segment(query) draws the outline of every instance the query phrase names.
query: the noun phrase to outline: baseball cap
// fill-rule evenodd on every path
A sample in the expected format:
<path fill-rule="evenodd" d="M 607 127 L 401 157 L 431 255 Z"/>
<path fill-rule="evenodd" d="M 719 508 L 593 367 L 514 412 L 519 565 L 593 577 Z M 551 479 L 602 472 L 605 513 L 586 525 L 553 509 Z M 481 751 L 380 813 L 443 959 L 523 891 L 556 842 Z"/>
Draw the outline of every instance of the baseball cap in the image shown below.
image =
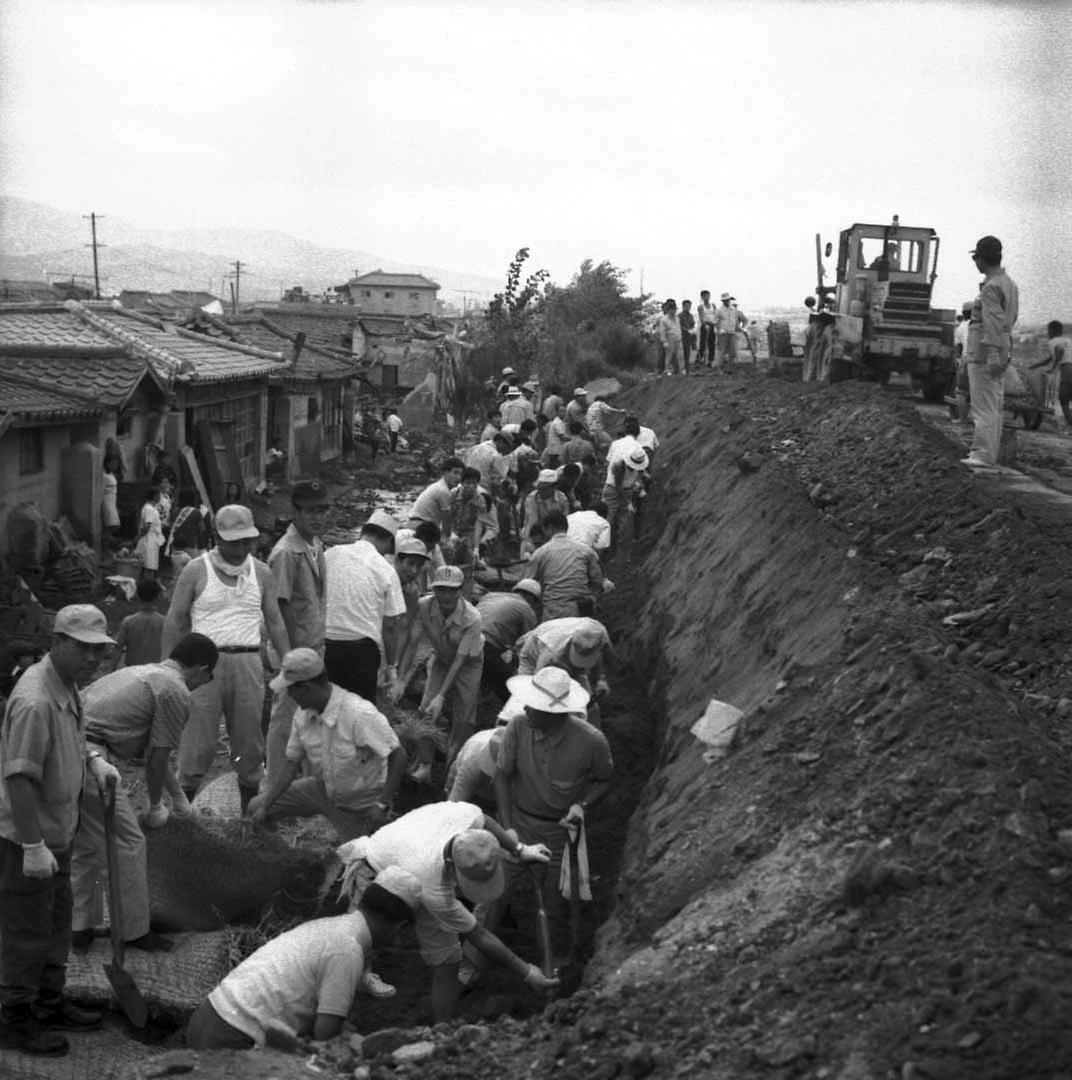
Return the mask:
<path fill-rule="evenodd" d="M 529 578 L 524 578 L 516 583 L 511 591 L 527 593 L 538 599 L 542 598 L 542 587 L 535 579 Z"/>
<path fill-rule="evenodd" d="M 421 885 L 418 879 L 410 872 L 398 866 L 388 866 L 379 872 L 374 879 L 373 883 L 404 902 L 412 910 L 416 910 L 420 904 L 421 892 Z"/>
<path fill-rule="evenodd" d="M 220 540 L 227 541 L 236 541 L 246 539 L 257 539 L 261 532 L 254 522 L 252 514 L 249 508 L 236 504 L 222 506 L 215 514 L 215 530 Z"/>
<path fill-rule="evenodd" d="M 429 559 L 430 557 L 426 548 L 422 541 L 413 536 L 396 542 L 396 557 L 411 556 L 419 556 L 425 559 Z"/>
<path fill-rule="evenodd" d="M 626 466 L 634 470 L 640 471 L 646 468 L 648 464 L 648 456 L 645 450 L 641 447 L 637 446 L 623 459 Z"/>
<path fill-rule="evenodd" d="M 556 469 L 543 469 L 538 472 L 537 484 L 552 484 L 557 483 L 558 475 Z"/>
<path fill-rule="evenodd" d="M 464 574 L 461 568 L 453 565 L 448 565 L 437 568 L 431 584 L 432 588 L 461 588 L 464 584 Z"/>
<path fill-rule="evenodd" d="M 592 667 L 598 662 L 604 641 L 605 632 L 600 624 L 593 620 L 589 620 L 587 624 L 580 626 L 570 638 L 569 661 L 577 667 L 586 668 Z"/>
<path fill-rule="evenodd" d="M 489 902 L 498 898 L 504 890 L 505 882 L 499 843 L 491 833 L 483 829 L 470 829 L 455 836 L 450 846 L 450 853 L 459 889 L 466 898 L 475 903 Z"/>
<path fill-rule="evenodd" d="M 1002 254 L 1002 242 L 996 237 L 992 235 L 986 235 L 979 239 L 970 254 L 974 256 L 979 255 L 984 257 L 1000 259 Z"/>
<path fill-rule="evenodd" d="M 298 648 L 287 652 L 283 658 L 279 674 L 270 683 L 270 688 L 277 692 L 285 691 L 287 687 L 318 677 L 325 670 L 322 658 L 315 650 L 308 648 Z"/>
<path fill-rule="evenodd" d="M 386 511 L 377 509 L 373 512 L 366 523 L 366 526 L 374 527 L 388 533 L 394 537 L 399 528 L 399 522 Z"/>
<path fill-rule="evenodd" d="M 515 369 L 509 366 L 502 368 L 502 376 L 509 376 L 515 374 Z"/>
<path fill-rule="evenodd" d="M 573 396 L 586 396 L 587 392 L 586 388 L 582 387 L 577 387 L 573 392 Z"/>
<path fill-rule="evenodd" d="M 63 607 L 56 614 L 52 631 L 57 634 L 63 634 L 73 639 L 86 644 L 116 644 L 107 632 L 107 622 L 103 613 L 95 605 L 77 604 Z"/>
<path fill-rule="evenodd" d="M 325 487 L 318 480 L 302 481 L 293 487 L 291 499 L 293 506 L 302 503 L 313 503 L 327 505 L 328 499 Z"/>
<path fill-rule="evenodd" d="M 507 679 L 507 687 L 517 705 L 529 707 L 539 711 L 555 714 L 565 714 L 585 711 L 590 698 L 589 693 L 564 670 L 558 667 L 544 667 L 532 675 L 518 675 Z"/>

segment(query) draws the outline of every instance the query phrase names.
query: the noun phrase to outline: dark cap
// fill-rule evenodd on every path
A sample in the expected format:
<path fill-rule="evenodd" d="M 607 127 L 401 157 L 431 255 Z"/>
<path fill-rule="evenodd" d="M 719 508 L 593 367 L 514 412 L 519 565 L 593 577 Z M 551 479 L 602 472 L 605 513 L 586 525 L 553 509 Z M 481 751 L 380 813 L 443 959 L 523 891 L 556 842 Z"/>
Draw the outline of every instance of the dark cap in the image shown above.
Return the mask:
<path fill-rule="evenodd" d="M 1000 262 L 1002 255 L 1002 242 L 996 237 L 991 235 L 987 235 L 978 240 L 974 249 L 969 253 L 973 256 L 978 256 L 983 258 L 990 262 Z"/>
<path fill-rule="evenodd" d="M 324 485 L 318 480 L 297 482 L 292 491 L 292 504 L 297 505 L 301 503 L 327 503 L 328 499 Z"/>

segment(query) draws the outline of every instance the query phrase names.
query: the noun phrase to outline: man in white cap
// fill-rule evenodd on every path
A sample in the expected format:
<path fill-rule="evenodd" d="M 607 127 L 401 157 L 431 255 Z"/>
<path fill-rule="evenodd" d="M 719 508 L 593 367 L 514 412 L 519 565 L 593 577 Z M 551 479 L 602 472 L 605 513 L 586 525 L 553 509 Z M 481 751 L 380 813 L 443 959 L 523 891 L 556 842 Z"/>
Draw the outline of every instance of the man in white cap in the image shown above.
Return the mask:
<path fill-rule="evenodd" d="M 123 667 L 94 681 L 83 693 L 87 745 L 112 762 L 144 759 L 144 783 L 150 806 L 139 822 L 123 785 L 115 791 L 114 820 L 117 866 L 115 885 L 123 894 L 121 934 L 127 945 L 149 951 L 167 951 L 173 946 L 171 940 L 151 930 L 145 831 L 166 825 L 170 812 L 162 797 L 168 790 L 174 811 L 188 812 L 189 805 L 171 771 L 170 756 L 179 746 L 188 716 L 192 692 L 212 681 L 218 658 L 217 646 L 203 634 L 191 633 L 181 639 L 164 662 Z M 88 949 L 103 913 L 98 899 L 98 883 L 107 864 L 104 809 L 95 784 L 86 779 L 72 862 L 73 918 L 72 943 L 76 950 Z"/>
<path fill-rule="evenodd" d="M 362 527 L 359 538 L 355 542 L 332 546 L 325 554 L 327 582 L 325 664 L 329 680 L 337 685 L 375 703 L 381 662 L 387 665 L 387 678 L 394 679 L 400 645 L 400 621 L 407 609 L 398 574 L 386 557 L 393 552 L 398 522 L 386 511 L 376 510 Z"/>
<path fill-rule="evenodd" d="M 103 612 L 91 605 L 69 605 L 56 612 L 49 655 L 25 670 L 9 697 L 0 735 L 0 1030 L 0 1045 L 36 1055 L 65 1055 L 70 1047 L 59 1031 L 86 1031 L 100 1026 L 101 1013 L 77 1006 L 64 996 L 65 968 L 71 940 L 72 899 L 70 870 L 84 777 L 88 769 L 100 789 L 118 782 L 119 772 L 98 750 L 87 750 L 79 686 L 94 675 L 108 646 L 113 644 Z"/>
<path fill-rule="evenodd" d="M 589 405 L 587 391 L 585 387 L 578 387 L 573 390 L 572 400 L 566 405 L 566 421 L 575 421 L 584 425 Z"/>
<path fill-rule="evenodd" d="M 533 674 L 547 666 L 555 666 L 563 669 L 590 694 L 587 714 L 589 722 L 598 728 L 600 724 L 599 702 L 609 691 L 609 684 L 605 674 L 605 659 L 613 656 L 610 638 L 603 624 L 590 617 L 558 618 L 545 622 L 519 640 L 516 647 L 518 659 L 518 674 Z M 508 704 L 511 716 L 517 709 Z"/>
<path fill-rule="evenodd" d="M 484 659 L 482 673 L 482 684 L 504 703 L 509 697 L 505 681 L 514 674 L 516 669 L 516 656 L 513 650 L 519 639 L 538 625 L 542 591 L 539 583 L 529 577 L 518 582 L 510 592 L 488 592 L 477 604 L 484 641 Z"/>
<path fill-rule="evenodd" d="M 399 702 L 414 672 L 419 645 L 425 640 L 431 645 L 432 653 L 420 709 L 434 722 L 439 723 L 447 700 L 451 700 L 451 721 L 448 749 L 448 760 L 452 758 L 476 728 L 476 709 L 481 679 L 484 645 L 479 612 L 461 594 L 465 579 L 461 567 L 445 566 L 438 570 L 432 579 L 432 595 L 419 599 L 417 620 L 403 653 L 398 678 L 390 692 L 391 701 Z"/>
<path fill-rule="evenodd" d="M 500 399 L 504 397 L 511 385 L 517 386 L 516 370 L 511 366 L 507 366 L 502 369 L 501 375 L 501 379 L 496 389 L 496 396 Z"/>
<path fill-rule="evenodd" d="M 525 574 L 541 585 L 544 620 L 579 615 L 579 603 L 601 596 L 604 590 L 604 578 L 598 557 L 590 547 L 569 538 L 567 534 L 568 525 L 566 515 L 557 510 L 544 517 L 543 528 L 548 540 L 531 555 Z"/>
<path fill-rule="evenodd" d="M 506 827 L 514 829 L 522 843 L 542 845 L 551 851 L 543 890 L 554 949 L 559 956 L 567 944 L 568 922 L 566 907 L 559 885 L 568 826 L 582 828 L 587 815 L 610 788 L 613 765 L 610 747 L 604 735 L 580 717 L 589 702 L 588 692 L 559 667 L 547 665 L 534 674 L 518 674 L 507 683 L 513 699 L 524 711 L 509 720 L 498 753 L 497 770 L 494 781 L 500 818 Z M 520 876 L 512 866 L 507 872 L 507 885 L 499 903 L 504 908 Z M 489 913 L 488 924 L 495 926 L 495 916 Z"/>
<path fill-rule="evenodd" d="M 272 691 L 289 693 L 297 708 L 285 754 L 285 765 L 277 776 L 270 777 L 266 791 L 252 799 L 247 810 L 253 821 L 271 821 L 322 814 L 333 824 L 342 842 L 373 831 L 387 821 L 407 763 L 406 753 L 386 718 L 366 699 L 330 683 L 321 656 L 313 650 L 304 647 L 287 653 L 278 676 L 271 682 Z M 312 775 L 301 777 L 304 762 L 310 763 Z"/>
<path fill-rule="evenodd" d="M 168 655 L 182 637 L 191 632 L 202 633 L 214 642 L 220 654 L 213 681 L 192 694 L 189 719 L 183 733 L 178 758 L 179 780 L 190 800 L 213 761 L 218 743 L 220 714 L 224 716 L 229 737 L 230 759 L 236 774 L 243 811 L 263 779 L 264 743 L 261 721 L 265 693 L 261 646 L 262 621 L 278 657 L 284 656 L 291 646 L 279 606 L 275 578 L 266 564 L 252 557 L 259 531 L 247 506 L 226 504 L 216 512 L 217 546 L 185 566 L 176 583 L 162 638 L 162 654 Z"/>
<path fill-rule="evenodd" d="M 572 539 L 590 547 L 598 554 L 608 549 L 610 544 L 611 530 L 606 503 L 597 500 L 587 509 L 576 510 L 567 516 L 567 535 Z"/>
<path fill-rule="evenodd" d="M 729 292 L 723 292 L 720 298 L 722 303 L 715 311 L 715 323 L 717 335 L 719 362 L 722 370 L 726 372 L 732 371 L 737 359 L 737 334 L 744 318 L 732 303 L 733 298 Z"/>
<path fill-rule="evenodd" d="M 542 523 L 551 512 L 557 512 L 566 515 L 569 511 L 569 501 L 566 495 L 557 488 L 558 472 L 550 467 L 538 471 L 536 488 L 526 496 L 523 511 L 523 523 L 521 531 L 521 553 L 523 557 L 530 555 L 546 538 Z"/>
<path fill-rule="evenodd" d="M 611 527 L 610 553 L 613 554 L 620 539 L 621 512 L 634 513 L 637 508 L 637 497 L 644 492 L 644 474 L 648 471 L 649 459 L 646 451 L 635 440 L 630 448 L 622 447 L 622 453 L 616 458 L 608 457 L 608 467 L 602 494 L 602 500 L 606 506 Z"/>
<path fill-rule="evenodd" d="M 372 950 L 391 945 L 402 926 L 412 923 L 420 907 L 421 885 L 412 873 L 391 865 L 371 879 L 355 909 L 348 914 L 312 920 L 287 931 L 263 945 L 233 969 L 196 1009 L 186 1029 L 186 1046 L 193 1050 L 243 1050 L 264 1046 L 269 1039 L 273 1044 L 292 1045 L 299 1035 L 323 1042 L 339 1035 L 351 1010 Z"/>
<path fill-rule="evenodd" d="M 520 424 L 527 420 L 534 419 L 534 410 L 531 402 L 524 397 L 521 388 L 516 386 L 512 386 L 507 389 L 504 401 L 500 407 L 500 415 L 504 426 L 511 424 Z"/>
<path fill-rule="evenodd" d="M 420 903 L 414 923 L 422 960 L 433 970 L 431 992 L 433 1019 L 437 1023 L 451 1020 L 458 997 L 458 967 L 461 960 L 461 939 L 488 958 L 515 972 L 531 990 L 542 992 L 558 984 L 512 952 L 492 933 L 477 923 L 475 916 L 459 899 L 459 894 L 473 904 L 490 904 L 502 894 L 504 883 L 503 852 L 524 863 L 546 863 L 551 853 L 540 845 L 526 845 L 471 803 L 440 802 L 423 805 L 366 837 L 357 838 L 337 849 L 345 868 L 343 891 L 357 903 L 370 882 L 387 867 L 399 867 L 412 873 L 421 885 Z"/>

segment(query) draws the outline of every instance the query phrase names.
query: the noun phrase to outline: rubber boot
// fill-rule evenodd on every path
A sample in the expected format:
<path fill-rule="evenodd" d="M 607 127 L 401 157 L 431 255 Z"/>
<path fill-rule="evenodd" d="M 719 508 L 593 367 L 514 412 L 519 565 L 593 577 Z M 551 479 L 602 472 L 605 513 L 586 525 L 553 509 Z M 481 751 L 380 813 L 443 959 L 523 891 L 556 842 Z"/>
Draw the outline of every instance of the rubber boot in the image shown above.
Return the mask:
<path fill-rule="evenodd" d="M 259 792 L 259 786 L 255 784 L 253 785 L 247 785 L 239 783 L 238 788 L 239 788 L 241 812 L 242 816 L 246 815 L 248 806 L 250 802 Z"/>

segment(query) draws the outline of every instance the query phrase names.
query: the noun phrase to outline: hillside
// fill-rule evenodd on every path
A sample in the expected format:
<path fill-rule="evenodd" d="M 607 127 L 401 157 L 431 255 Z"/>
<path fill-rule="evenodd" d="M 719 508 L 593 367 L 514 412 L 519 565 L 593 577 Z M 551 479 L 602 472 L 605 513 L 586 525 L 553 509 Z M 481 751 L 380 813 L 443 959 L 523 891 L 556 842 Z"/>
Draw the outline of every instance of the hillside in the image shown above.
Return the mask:
<path fill-rule="evenodd" d="M 499 280 L 442 267 L 399 263 L 381 255 L 357 249 L 323 247 L 275 230 L 227 229 L 144 229 L 109 214 L 98 222 L 102 290 L 115 294 L 124 289 L 207 289 L 221 296 L 226 290 L 225 278 L 237 258 L 249 267 L 243 274 L 242 294 L 245 299 L 279 299 L 281 288 L 299 284 L 314 294 L 349 279 L 356 269 L 365 272 L 376 268 L 425 274 L 440 283 L 445 302 L 458 301 L 457 289 L 488 296 L 503 285 Z M 0 277 L 40 280 L 92 274 L 89 222 L 81 216 L 18 197 L 0 196 Z"/>

